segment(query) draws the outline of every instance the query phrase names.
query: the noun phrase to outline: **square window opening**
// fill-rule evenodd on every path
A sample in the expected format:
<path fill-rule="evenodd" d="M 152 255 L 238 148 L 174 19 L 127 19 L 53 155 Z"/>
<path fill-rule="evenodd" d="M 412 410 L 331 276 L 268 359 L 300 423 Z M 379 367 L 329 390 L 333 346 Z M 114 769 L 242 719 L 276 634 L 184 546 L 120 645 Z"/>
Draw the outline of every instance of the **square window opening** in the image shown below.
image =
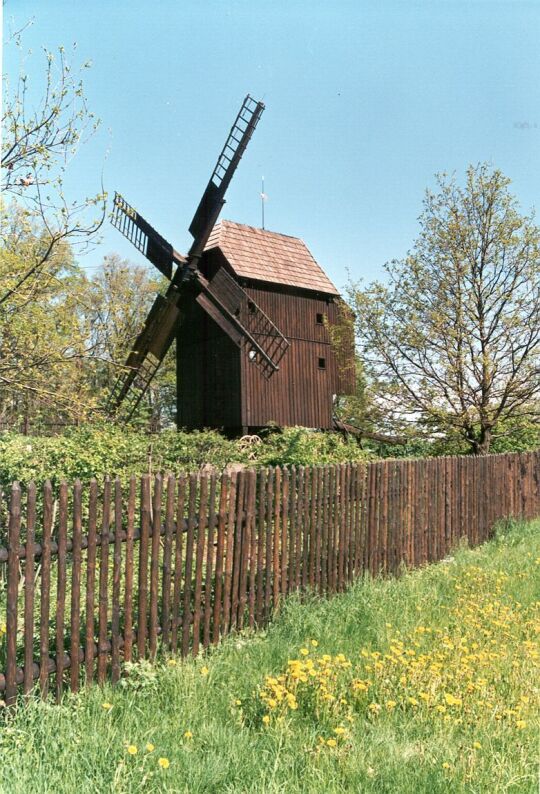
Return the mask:
<path fill-rule="evenodd" d="M 319 369 L 325 370 L 326 368 L 326 359 L 324 358 L 319 357 L 318 360 L 318 365 Z"/>
<path fill-rule="evenodd" d="M 316 323 L 319 325 L 323 325 L 324 323 L 324 317 L 323 313 L 317 313 L 316 316 Z"/>

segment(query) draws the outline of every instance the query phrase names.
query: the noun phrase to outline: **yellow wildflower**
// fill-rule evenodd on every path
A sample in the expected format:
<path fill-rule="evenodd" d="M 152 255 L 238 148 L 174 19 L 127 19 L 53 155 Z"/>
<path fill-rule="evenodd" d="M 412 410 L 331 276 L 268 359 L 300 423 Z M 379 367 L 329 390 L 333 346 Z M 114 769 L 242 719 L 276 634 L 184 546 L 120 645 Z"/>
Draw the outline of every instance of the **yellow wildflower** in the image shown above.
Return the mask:
<path fill-rule="evenodd" d="M 137 754 L 138 750 L 137 746 L 132 744 L 128 744 L 126 749 L 127 749 L 128 754 L 133 755 Z"/>
<path fill-rule="evenodd" d="M 186 730 L 184 733 L 184 738 L 188 740 L 191 740 L 193 737 L 193 735 L 191 731 L 190 730 Z"/>
<path fill-rule="evenodd" d="M 209 674 L 209 670 L 207 666 L 203 666 L 200 671 L 201 675 L 204 677 L 205 677 Z"/>
<path fill-rule="evenodd" d="M 309 654 L 309 650 L 306 648 L 301 648 L 300 650 L 300 654 L 304 656 L 306 656 Z"/>
<path fill-rule="evenodd" d="M 314 647 L 318 647 L 318 641 L 314 639 L 311 640 L 311 645 Z"/>
<path fill-rule="evenodd" d="M 109 710 L 113 708 L 113 706 L 111 703 L 107 702 L 106 702 L 102 704 L 102 708 L 106 710 Z"/>
<path fill-rule="evenodd" d="M 169 768 L 170 764 L 169 760 L 165 757 L 161 757 L 158 759 L 158 763 L 161 768 L 165 769 Z"/>
<path fill-rule="evenodd" d="M 263 724 L 267 725 L 270 723 L 270 719 L 269 715 L 264 715 L 262 718 L 262 720 Z"/>
<path fill-rule="evenodd" d="M 476 741 L 474 742 L 473 743 L 473 748 L 478 750 L 482 748 L 482 746 L 480 742 Z"/>
<path fill-rule="evenodd" d="M 148 752 L 153 752 L 155 748 L 154 744 L 151 743 L 147 743 L 145 747 L 145 748 L 147 751 Z"/>
<path fill-rule="evenodd" d="M 330 747 L 336 747 L 337 745 L 336 739 L 330 738 L 328 740 L 327 738 L 326 744 Z"/>

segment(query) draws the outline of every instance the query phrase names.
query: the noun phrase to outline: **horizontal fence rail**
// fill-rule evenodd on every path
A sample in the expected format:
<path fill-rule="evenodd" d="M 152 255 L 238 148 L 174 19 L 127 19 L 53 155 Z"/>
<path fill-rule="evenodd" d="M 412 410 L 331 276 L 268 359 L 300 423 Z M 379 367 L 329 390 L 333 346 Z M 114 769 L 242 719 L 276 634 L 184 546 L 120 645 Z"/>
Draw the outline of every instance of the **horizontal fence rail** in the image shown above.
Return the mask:
<path fill-rule="evenodd" d="M 0 645 L 0 689 L 8 705 L 16 700 L 19 689 L 28 694 L 37 683 L 44 697 L 52 686 L 58 700 L 66 688 L 76 691 L 82 683 L 118 681 L 124 662 L 155 657 L 159 649 L 175 654 L 196 654 L 234 630 L 265 625 L 288 593 L 307 589 L 324 595 L 339 592 L 362 573 L 393 575 L 403 566 L 412 567 L 442 559 L 464 537 L 471 546 L 485 541 L 499 519 L 532 518 L 540 515 L 540 452 L 473 457 L 451 457 L 309 467 L 279 467 L 231 472 L 131 478 L 128 483 L 107 479 L 100 485 L 93 480 L 86 489 L 78 481 L 71 487 L 62 482 L 56 491 L 48 481 L 39 492 L 32 482 L 23 493 L 17 482 L 12 485 L 6 516 L 7 544 L 0 548 L 0 570 L 5 582 L 6 623 Z"/>

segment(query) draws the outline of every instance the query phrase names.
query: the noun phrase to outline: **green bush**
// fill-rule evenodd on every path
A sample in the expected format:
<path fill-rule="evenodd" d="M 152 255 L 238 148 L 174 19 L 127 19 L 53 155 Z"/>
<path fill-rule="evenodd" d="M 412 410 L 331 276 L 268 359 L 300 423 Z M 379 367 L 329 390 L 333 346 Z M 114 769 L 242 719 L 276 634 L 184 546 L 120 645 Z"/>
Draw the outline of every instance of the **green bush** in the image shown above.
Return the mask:
<path fill-rule="evenodd" d="M 360 448 L 355 439 L 346 439 L 335 433 L 315 432 L 299 427 L 270 431 L 260 443 L 248 444 L 240 440 L 231 440 L 213 430 L 186 432 L 170 430 L 151 435 L 139 430 L 111 425 L 86 425 L 66 430 L 63 434 L 51 437 L 28 436 L 12 433 L 0 433 L 0 484 L 5 490 L 15 479 L 24 485 L 32 480 L 39 484 L 49 478 L 55 487 L 62 480 L 72 483 L 77 477 L 84 483 L 95 477 L 100 481 L 105 475 L 118 476 L 124 481 L 132 474 L 192 471 L 209 464 L 219 470 L 234 462 L 253 465 L 306 465 L 344 462 L 366 459 L 367 453 Z"/>

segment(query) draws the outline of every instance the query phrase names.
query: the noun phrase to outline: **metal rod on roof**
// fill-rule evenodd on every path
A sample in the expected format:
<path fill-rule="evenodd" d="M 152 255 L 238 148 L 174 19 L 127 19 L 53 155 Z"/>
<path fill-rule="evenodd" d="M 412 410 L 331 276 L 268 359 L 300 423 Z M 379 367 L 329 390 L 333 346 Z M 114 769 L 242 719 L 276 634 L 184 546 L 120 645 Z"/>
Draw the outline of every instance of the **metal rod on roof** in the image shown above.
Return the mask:
<path fill-rule="evenodd" d="M 262 176 L 262 187 L 260 196 L 261 196 L 262 219 L 262 228 L 264 231 L 265 227 L 265 212 L 264 207 L 267 197 L 264 191 L 264 176 Z"/>

